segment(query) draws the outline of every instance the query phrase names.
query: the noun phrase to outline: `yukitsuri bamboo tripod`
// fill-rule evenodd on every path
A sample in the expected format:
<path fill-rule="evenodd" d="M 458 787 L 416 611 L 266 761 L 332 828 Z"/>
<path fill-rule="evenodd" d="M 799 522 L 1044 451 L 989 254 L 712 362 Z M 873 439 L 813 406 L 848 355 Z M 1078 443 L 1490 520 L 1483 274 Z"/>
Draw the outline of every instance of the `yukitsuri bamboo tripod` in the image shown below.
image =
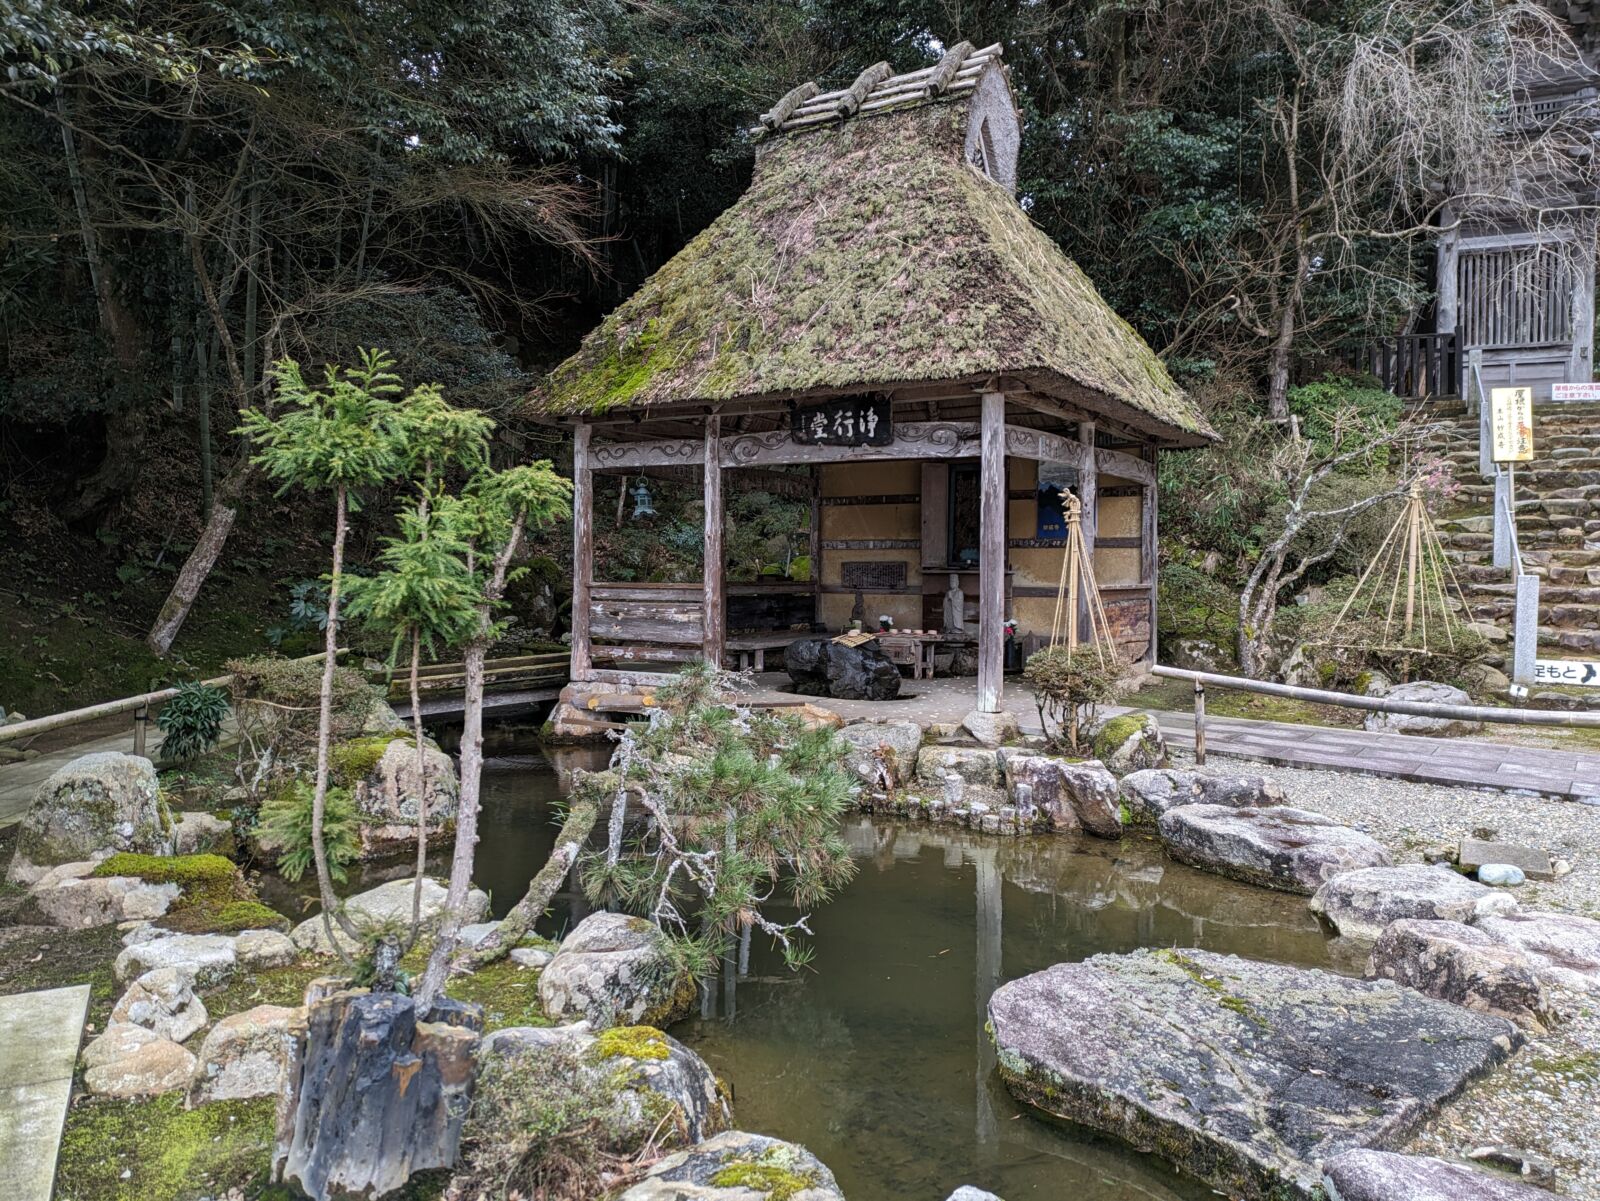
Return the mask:
<path fill-rule="evenodd" d="M 1449 649 L 1456 648 L 1451 619 L 1451 590 L 1461 613 L 1469 612 L 1461 588 L 1424 501 L 1420 483 L 1412 482 L 1407 502 L 1329 629 L 1330 642 L 1352 608 L 1364 597 L 1358 616 L 1363 619 L 1370 616 L 1383 594 L 1382 582 L 1393 572 L 1380 644 L 1369 649 L 1410 650 L 1429 654 L 1429 619 L 1431 611 Z M 1399 644 L 1389 645 L 1404 582 L 1404 605 Z M 1420 637 L 1420 646 L 1413 638 L 1414 633 Z"/>
<path fill-rule="evenodd" d="M 1051 629 L 1050 648 L 1055 649 L 1064 639 L 1069 654 L 1076 654 L 1080 645 L 1079 614 L 1081 597 L 1087 618 L 1089 641 L 1102 668 L 1110 666 L 1117 656 L 1117 649 L 1111 637 L 1110 625 L 1095 577 L 1092 554 L 1087 548 L 1081 525 L 1081 500 L 1069 493 L 1062 502 L 1067 528 L 1067 538 Z M 1069 736 L 1073 747 L 1077 746 L 1078 725 L 1077 706 L 1069 706 Z"/>

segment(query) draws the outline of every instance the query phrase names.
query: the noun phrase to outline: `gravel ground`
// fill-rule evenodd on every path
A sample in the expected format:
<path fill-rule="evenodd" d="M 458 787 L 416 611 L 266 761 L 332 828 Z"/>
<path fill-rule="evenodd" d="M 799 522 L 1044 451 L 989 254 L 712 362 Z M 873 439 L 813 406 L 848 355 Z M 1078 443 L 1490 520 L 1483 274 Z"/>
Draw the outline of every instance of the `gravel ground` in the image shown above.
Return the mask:
<path fill-rule="evenodd" d="M 1205 770 L 1218 773 L 1257 772 L 1277 782 L 1292 803 L 1356 826 L 1387 846 L 1397 862 L 1423 861 L 1425 850 L 1491 831 L 1498 840 L 1545 849 L 1572 866 L 1571 873 L 1551 882 L 1530 882 L 1514 891 L 1524 909 L 1562 910 L 1600 919 L 1600 807 L 1449 787 L 1402 782 L 1362 774 L 1302 770 L 1213 757 Z M 1483 1148 L 1499 1147 L 1526 1154 L 1554 1171 L 1544 1186 L 1566 1196 L 1600 1201 L 1600 997 L 1560 997 L 1558 1003 L 1570 1018 L 1547 1035 L 1533 1037 L 1509 1065 L 1473 1085 L 1422 1130 L 1404 1150 L 1459 1159 Z"/>

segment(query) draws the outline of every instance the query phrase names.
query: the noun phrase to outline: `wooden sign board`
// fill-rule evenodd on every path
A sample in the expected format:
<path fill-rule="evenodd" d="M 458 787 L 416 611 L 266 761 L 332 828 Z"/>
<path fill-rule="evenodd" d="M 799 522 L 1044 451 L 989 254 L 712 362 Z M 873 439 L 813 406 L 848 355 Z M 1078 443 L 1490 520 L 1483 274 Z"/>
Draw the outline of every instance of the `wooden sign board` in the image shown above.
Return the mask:
<path fill-rule="evenodd" d="M 1560 660 L 1537 659 L 1535 663 L 1534 681 L 1538 684 L 1565 685 L 1600 687 L 1600 661 Z"/>
<path fill-rule="evenodd" d="M 894 440 L 890 399 L 885 396 L 858 396 L 841 398 L 811 405 L 797 406 L 792 410 L 792 434 L 794 441 L 806 445 L 849 446 L 887 446 Z"/>
<path fill-rule="evenodd" d="M 1532 390 L 1526 387 L 1491 388 L 1490 397 L 1490 424 L 1492 444 L 1491 458 L 1495 462 L 1525 462 L 1533 459 L 1532 420 Z"/>
<path fill-rule="evenodd" d="M 1600 381 L 1585 381 L 1583 382 L 1552 383 L 1552 401 L 1591 401 L 1600 400 Z"/>
<path fill-rule="evenodd" d="M 898 591 L 907 585 L 907 564 L 903 561 L 876 561 L 846 561 L 841 564 L 841 583 L 844 587 L 869 593 L 881 590 Z"/>

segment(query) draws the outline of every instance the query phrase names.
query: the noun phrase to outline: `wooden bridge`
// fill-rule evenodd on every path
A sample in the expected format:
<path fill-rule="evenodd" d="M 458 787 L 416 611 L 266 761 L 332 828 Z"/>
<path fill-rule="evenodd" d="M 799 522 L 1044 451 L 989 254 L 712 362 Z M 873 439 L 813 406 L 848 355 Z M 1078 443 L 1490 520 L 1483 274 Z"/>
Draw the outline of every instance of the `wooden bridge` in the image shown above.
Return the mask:
<path fill-rule="evenodd" d="M 41 783 L 56 770 L 84 753 L 114 751 L 158 757 L 162 736 L 152 719 L 162 704 L 176 695 L 176 688 L 167 688 L 0 727 L 0 747 L 39 751 L 36 756 L 12 763 L 0 759 L 0 827 L 20 819 Z M 569 656 L 565 651 L 487 660 L 485 667 L 485 711 L 504 718 L 554 701 L 569 678 Z M 420 690 L 424 718 L 447 721 L 462 714 L 465 665 L 458 663 L 429 664 L 423 669 Z M 386 685 L 391 704 L 402 717 L 410 719 L 409 679 L 402 675 L 376 671 L 369 676 L 375 684 Z M 232 678 L 224 675 L 205 683 L 227 688 Z"/>

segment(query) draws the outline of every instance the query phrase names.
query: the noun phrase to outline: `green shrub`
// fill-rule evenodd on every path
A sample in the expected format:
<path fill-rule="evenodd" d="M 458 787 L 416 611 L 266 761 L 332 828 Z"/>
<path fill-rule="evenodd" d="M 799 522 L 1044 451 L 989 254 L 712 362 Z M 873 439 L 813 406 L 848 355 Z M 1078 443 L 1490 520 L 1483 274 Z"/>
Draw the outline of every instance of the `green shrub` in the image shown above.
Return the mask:
<path fill-rule="evenodd" d="M 290 882 L 298 881 L 314 864 L 312 836 L 313 789 L 307 781 L 298 777 L 286 781 L 262 804 L 257 830 L 277 851 L 277 871 Z M 339 883 L 346 880 L 345 866 L 359 857 L 358 819 L 351 793 L 346 788 L 330 787 L 326 795 L 323 827 L 324 841 L 330 873 Z"/>
<path fill-rule="evenodd" d="M 164 735 L 161 750 L 164 757 L 180 762 L 187 762 L 197 758 L 216 745 L 230 708 L 227 694 L 220 688 L 196 682 L 190 682 L 179 686 L 177 694 L 165 703 L 157 716 L 157 725 Z"/>
<path fill-rule="evenodd" d="M 1059 645 L 1038 651 L 1028 659 L 1023 676 L 1033 693 L 1046 735 L 1058 741 L 1064 737 L 1071 751 L 1082 752 L 1077 736 L 1093 723 L 1099 705 L 1114 699 L 1127 675 L 1128 667 L 1120 655 L 1083 645 L 1073 650 Z"/>

